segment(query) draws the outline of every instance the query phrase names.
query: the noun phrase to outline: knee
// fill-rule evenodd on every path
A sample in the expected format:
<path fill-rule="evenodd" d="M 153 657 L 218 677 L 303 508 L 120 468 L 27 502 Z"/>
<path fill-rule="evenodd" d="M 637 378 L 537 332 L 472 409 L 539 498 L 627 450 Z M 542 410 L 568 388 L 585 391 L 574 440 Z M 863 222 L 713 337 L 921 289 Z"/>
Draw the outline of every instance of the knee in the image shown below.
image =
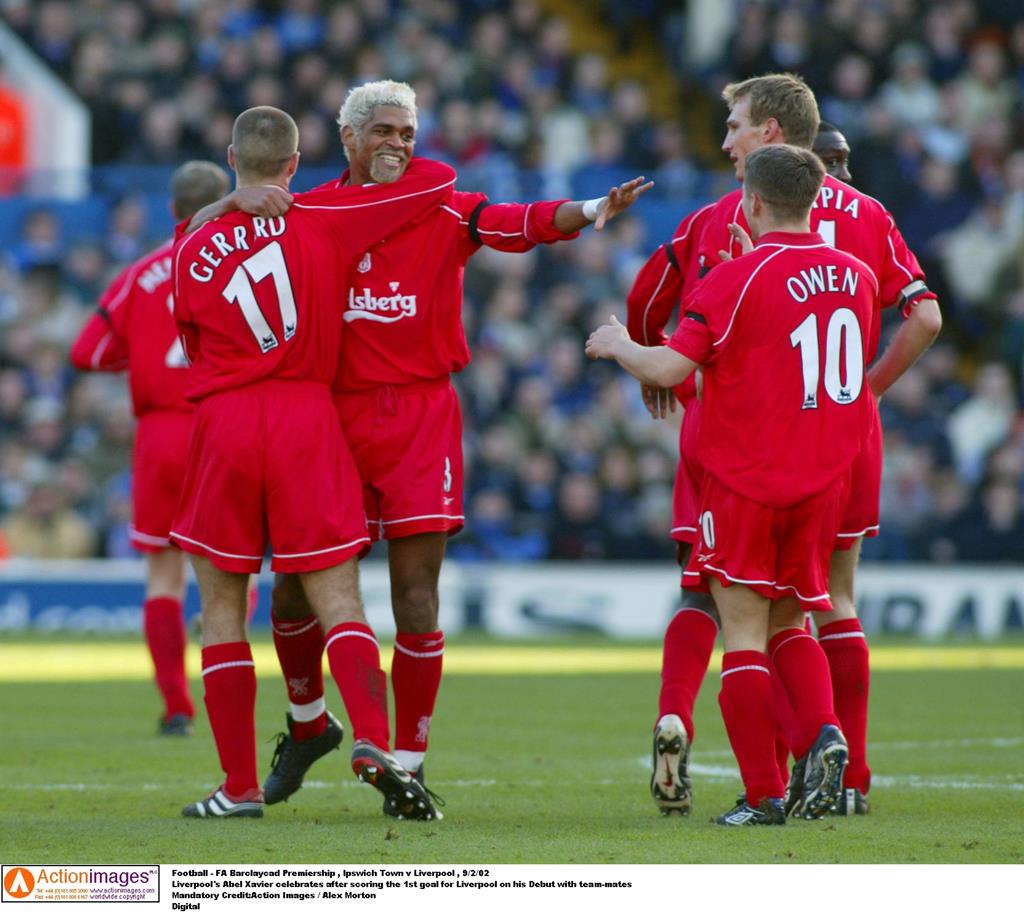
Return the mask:
<path fill-rule="evenodd" d="M 160 553 L 152 554 L 148 560 L 147 569 L 146 598 L 167 597 L 183 600 L 186 586 L 185 568 L 183 557 L 176 549 L 168 549 Z"/>
<path fill-rule="evenodd" d="M 311 609 L 298 578 L 290 575 L 276 577 L 272 590 L 272 617 L 282 620 L 296 620 L 306 617 L 311 613 Z"/>
<path fill-rule="evenodd" d="M 419 634 L 435 631 L 438 625 L 439 604 L 437 588 L 429 585 L 412 584 L 397 588 L 392 593 L 393 610 L 397 627 L 401 631 Z"/>
<path fill-rule="evenodd" d="M 857 618 L 853 581 L 842 578 L 830 583 L 830 598 L 833 608 L 832 612 L 824 614 L 826 621 L 835 621 L 839 619 Z M 816 620 L 820 618 L 817 614 Z"/>
<path fill-rule="evenodd" d="M 696 610 L 708 616 L 715 624 L 721 630 L 721 620 L 716 606 L 714 600 L 709 593 L 688 590 L 683 589 L 683 608 L 692 610 Z"/>
<path fill-rule="evenodd" d="M 222 643 L 248 641 L 245 626 L 245 606 L 238 606 L 231 600 L 212 600 L 202 607 L 202 639 L 204 647 Z"/>

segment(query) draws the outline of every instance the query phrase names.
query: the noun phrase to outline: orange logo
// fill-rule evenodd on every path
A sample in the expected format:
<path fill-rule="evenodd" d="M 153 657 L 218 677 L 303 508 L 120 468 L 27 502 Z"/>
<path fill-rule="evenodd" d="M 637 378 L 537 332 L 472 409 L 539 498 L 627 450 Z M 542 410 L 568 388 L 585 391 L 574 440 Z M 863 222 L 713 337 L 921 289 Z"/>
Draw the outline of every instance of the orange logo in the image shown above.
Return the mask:
<path fill-rule="evenodd" d="M 6 873 L 3 882 L 5 891 L 11 898 L 18 899 L 24 898 L 31 894 L 35 886 L 35 878 L 29 870 L 23 867 L 15 867 Z"/>

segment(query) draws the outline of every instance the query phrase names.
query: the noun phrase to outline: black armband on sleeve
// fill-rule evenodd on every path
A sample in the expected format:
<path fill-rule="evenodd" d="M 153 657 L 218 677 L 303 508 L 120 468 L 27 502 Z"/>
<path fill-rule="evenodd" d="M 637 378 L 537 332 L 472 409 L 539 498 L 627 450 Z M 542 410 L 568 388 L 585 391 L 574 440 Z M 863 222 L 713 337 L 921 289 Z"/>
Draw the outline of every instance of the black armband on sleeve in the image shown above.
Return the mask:
<path fill-rule="evenodd" d="M 897 303 L 900 309 L 902 310 L 915 301 L 931 293 L 923 280 L 916 280 L 907 285 L 901 291 Z"/>
<path fill-rule="evenodd" d="M 665 244 L 666 257 L 671 265 L 678 273 L 682 272 L 677 258 L 673 250 L 671 241 Z"/>
<path fill-rule="evenodd" d="M 484 244 L 478 232 L 478 224 L 480 215 L 485 208 L 490 205 L 489 201 L 483 200 L 475 207 L 468 220 L 468 232 L 472 240 L 479 245 Z"/>
<path fill-rule="evenodd" d="M 705 316 L 697 312 L 691 311 L 687 311 L 684 316 L 684 318 L 692 319 L 706 326 L 707 326 L 707 322 Z"/>

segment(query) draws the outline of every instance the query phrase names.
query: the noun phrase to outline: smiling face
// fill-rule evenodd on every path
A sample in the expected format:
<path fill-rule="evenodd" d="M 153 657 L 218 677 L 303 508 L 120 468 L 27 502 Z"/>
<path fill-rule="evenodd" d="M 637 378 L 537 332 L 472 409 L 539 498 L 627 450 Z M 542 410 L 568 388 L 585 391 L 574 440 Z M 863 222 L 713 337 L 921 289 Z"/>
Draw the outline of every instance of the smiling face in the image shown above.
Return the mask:
<path fill-rule="evenodd" d="M 411 112 L 401 107 L 381 105 L 375 108 L 371 117 L 358 132 L 348 125 L 342 129 L 341 138 L 348 154 L 351 173 L 350 181 L 355 184 L 376 183 L 390 183 L 398 180 L 404 173 L 413 154 L 415 143 L 415 118 Z"/>
<path fill-rule="evenodd" d="M 737 179 L 742 181 L 744 176 L 744 162 L 747 155 L 772 140 L 773 135 L 779 134 L 778 125 L 774 118 L 769 118 L 760 125 L 752 125 L 750 113 L 752 97 L 748 94 L 736 100 L 729 112 L 726 124 L 727 132 L 721 148 L 730 158 L 734 164 Z"/>

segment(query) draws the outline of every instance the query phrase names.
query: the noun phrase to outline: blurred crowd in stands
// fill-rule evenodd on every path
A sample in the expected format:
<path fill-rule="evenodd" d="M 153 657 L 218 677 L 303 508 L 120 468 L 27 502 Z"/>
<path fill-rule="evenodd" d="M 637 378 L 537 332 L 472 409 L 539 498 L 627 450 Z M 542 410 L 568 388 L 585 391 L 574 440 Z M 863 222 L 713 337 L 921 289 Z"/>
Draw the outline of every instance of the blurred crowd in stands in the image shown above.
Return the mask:
<path fill-rule="evenodd" d="M 585 44 L 605 51 L 577 50 L 579 18 L 563 18 L 570 4 L 546 0 L 346 0 L 138 0 L 2 0 L 1 17 L 87 104 L 93 116 L 93 162 L 113 170 L 207 158 L 223 163 L 233 118 L 244 107 L 266 103 L 291 111 L 301 128 L 302 168 L 336 174 L 344 163 L 333 120 L 349 86 L 385 76 L 409 81 L 418 92 L 420 154 L 444 158 L 459 168 L 461 189 L 487 191 L 495 200 L 594 196 L 633 173 L 655 178 L 658 193 L 600 234 L 586 230 L 577 241 L 518 256 L 480 251 L 466 272 L 465 324 L 475 359 L 457 380 L 466 418 L 468 524 L 449 550 L 461 560 L 569 558 L 670 559 L 671 488 L 677 451 L 676 423 L 650 420 L 635 385 L 618 370 L 585 362 L 582 342 L 593 325 L 623 308 L 635 271 L 685 213 L 735 185 L 718 150 L 726 111 L 717 98 L 725 82 L 773 70 L 799 71 L 816 91 L 824 117 L 845 132 L 852 148 L 853 182 L 888 206 L 940 297 L 946 324 L 939 342 L 881 403 L 887 437 L 881 537 L 865 542 L 864 557 L 889 560 L 1004 561 L 1024 558 L 1024 7 L 1004 0 L 799 0 L 760 3 L 736 1 L 735 29 L 718 58 L 695 67 L 685 54 L 688 24 L 683 2 L 578 0 L 589 22 Z M 107 200 L 106 221 L 90 236 L 67 240 L 57 211 L 44 204 L 26 209 L 17 240 L 0 259 L 0 508 L 9 554 L 76 557 L 131 555 L 128 460 L 134 425 L 123 380 L 72 372 L 66 349 L 113 272 L 160 241 L 167 228 L 133 192 Z M 616 64 L 639 51 L 656 58 L 654 71 L 680 87 L 678 113 L 656 116 L 646 86 Z M 660 222 L 644 218 L 644 207 L 659 208 Z"/>

